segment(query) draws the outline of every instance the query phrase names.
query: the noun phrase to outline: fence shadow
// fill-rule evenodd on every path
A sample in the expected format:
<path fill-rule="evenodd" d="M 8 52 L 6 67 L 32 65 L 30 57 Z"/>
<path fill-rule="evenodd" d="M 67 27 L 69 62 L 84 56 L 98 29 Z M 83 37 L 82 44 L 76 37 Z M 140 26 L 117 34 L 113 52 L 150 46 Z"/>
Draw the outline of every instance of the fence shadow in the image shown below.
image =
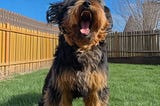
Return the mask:
<path fill-rule="evenodd" d="M 13 96 L 6 102 L 2 103 L 0 103 L 0 106 L 37 106 L 41 96 L 41 94 L 35 93 L 26 93 L 28 94 L 24 94 Z"/>
<path fill-rule="evenodd" d="M 150 56 L 146 57 L 139 56 L 135 57 L 122 57 L 108 58 L 108 61 L 112 63 L 122 63 L 137 64 L 149 64 L 152 65 L 150 64 L 155 65 L 159 65 L 160 63 L 160 56 Z"/>

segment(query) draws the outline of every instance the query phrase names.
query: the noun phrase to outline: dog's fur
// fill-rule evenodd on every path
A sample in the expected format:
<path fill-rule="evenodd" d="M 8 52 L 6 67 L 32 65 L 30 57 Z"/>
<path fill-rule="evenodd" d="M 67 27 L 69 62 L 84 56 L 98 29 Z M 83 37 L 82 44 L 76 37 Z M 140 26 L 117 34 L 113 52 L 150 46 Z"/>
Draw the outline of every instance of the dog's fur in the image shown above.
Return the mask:
<path fill-rule="evenodd" d="M 106 37 L 107 33 L 111 28 L 112 24 L 112 19 L 108 8 L 104 5 L 103 0 L 64 0 L 63 2 L 59 3 L 52 4 L 47 12 L 47 20 L 51 23 L 58 24 L 60 32 L 59 39 L 59 44 L 56 51 L 54 58 L 53 64 L 45 80 L 45 83 L 42 92 L 42 99 L 38 106 L 72 106 L 72 99 L 79 97 L 83 97 L 84 102 L 85 106 L 107 106 L 108 102 L 108 90 L 107 79 L 108 75 L 107 56 L 107 52 Z"/>

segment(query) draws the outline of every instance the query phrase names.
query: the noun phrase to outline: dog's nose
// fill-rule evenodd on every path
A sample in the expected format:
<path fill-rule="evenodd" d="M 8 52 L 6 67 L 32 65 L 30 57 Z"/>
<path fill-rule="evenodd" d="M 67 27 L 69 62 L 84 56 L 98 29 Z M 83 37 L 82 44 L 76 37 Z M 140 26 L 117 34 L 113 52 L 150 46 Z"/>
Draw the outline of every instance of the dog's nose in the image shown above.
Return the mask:
<path fill-rule="evenodd" d="M 90 4 L 91 4 L 90 1 L 88 1 L 88 0 L 83 3 L 83 4 L 85 8 L 89 8 Z"/>

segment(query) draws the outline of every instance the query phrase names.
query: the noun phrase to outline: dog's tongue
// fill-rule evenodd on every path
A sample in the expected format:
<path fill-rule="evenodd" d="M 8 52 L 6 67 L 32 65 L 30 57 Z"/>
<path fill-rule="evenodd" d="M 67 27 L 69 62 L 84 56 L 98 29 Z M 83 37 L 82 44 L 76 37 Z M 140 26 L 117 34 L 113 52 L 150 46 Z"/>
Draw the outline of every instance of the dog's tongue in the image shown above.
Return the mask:
<path fill-rule="evenodd" d="M 88 35 L 90 33 L 90 29 L 89 28 L 90 22 L 86 21 L 88 22 L 83 22 L 82 20 L 81 25 L 81 27 L 80 32 L 85 35 Z"/>

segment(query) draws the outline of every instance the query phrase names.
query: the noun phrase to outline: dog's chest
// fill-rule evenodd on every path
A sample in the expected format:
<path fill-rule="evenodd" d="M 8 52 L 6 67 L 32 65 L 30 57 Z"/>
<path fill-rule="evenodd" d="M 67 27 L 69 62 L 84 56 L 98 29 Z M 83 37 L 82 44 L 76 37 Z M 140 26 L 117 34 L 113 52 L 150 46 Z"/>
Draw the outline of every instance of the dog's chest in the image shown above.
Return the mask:
<path fill-rule="evenodd" d="M 80 93 L 81 95 L 85 95 L 82 93 L 86 92 L 89 92 L 89 90 L 99 90 L 105 87 L 106 85 L 106 81 L 107 77 L 104 71 L 100 70 L 92 71 L 80 71 L 74 72 L 70 70 L 66 71 L 60 76 L 59 77 L 58 81 L 59 85 L 59 86 L 63 91 L 63 89 L 67 89 L 71 91 L 76 91 Z"/>
<path fill-rule="evenodd" d="M 61 61 L 59 62 L 64 64 L 60 64 L 60 67 L 58 71 L 58 80 L 57 78 L 59 88 L 63 91 L 64 90 L 69 90 L 74 92 L 77 93 L 82 96 L 87 92 L 89 92 L 89 90 L 99 90 L 105 87 L 106 85 L 106 75 L 105 71 L 103 67 L 105 62 L 105 56 L 103 52 L 100 47 L 96 47 L 89 51 L 74 51 L 72 48 L 64 49 L 63 54 L 61 57 L 60 55 Z"/>

